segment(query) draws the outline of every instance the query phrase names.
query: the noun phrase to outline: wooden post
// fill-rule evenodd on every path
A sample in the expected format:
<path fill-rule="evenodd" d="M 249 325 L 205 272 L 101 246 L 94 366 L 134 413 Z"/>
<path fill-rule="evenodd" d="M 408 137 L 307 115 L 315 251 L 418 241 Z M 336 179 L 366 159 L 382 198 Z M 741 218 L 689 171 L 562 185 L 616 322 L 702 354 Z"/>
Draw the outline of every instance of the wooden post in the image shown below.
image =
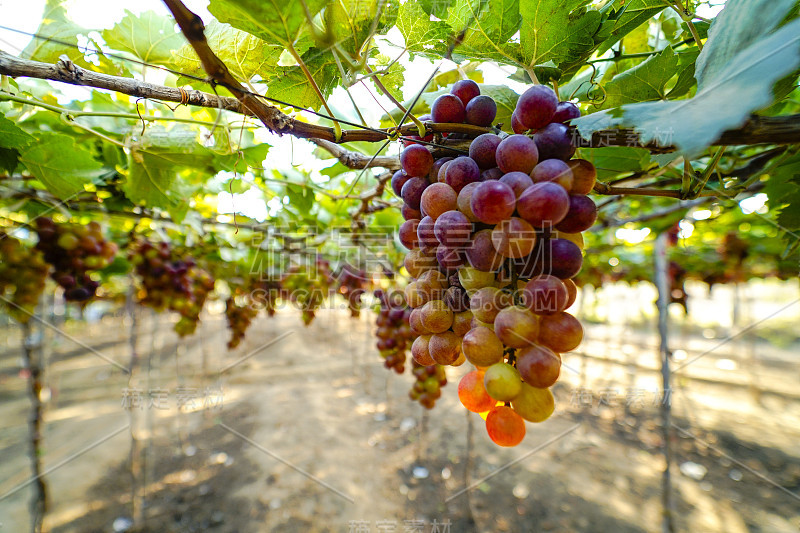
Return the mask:
<path fill-rule="evenodd" d="M 656 240 L 654 249 L 655 269 L 655 283 L 658 290 L 658 328 L 660 340 L 660 353 L 663 397 L 660 406 L 660 413 L 662 421 L 662 437 L 664 442 L 663 449 L 665 464 L 662 480 L 662 505 L 663 509 L 662 532 L 667 533 L 674 533 L 674 510 L 670 472 L 671 464 L 671 386 L 670 359 L 671 355 L 668 340 L 668 307 L 670 300 L 670 283 L 668 275 L 667 249 L 668 245 L 668 233 L 660 233 Z"/>
<path fill-rule="evenodd" d="M 30 454 L 34 491 L 34 496 L 30 504 L 31 514 L 31 532 L 36 533 L 41 533 L 44 518 L 47 508 L 47 489 L 43 476 L 41 460 L 43 453 L 42 447 L 43 405 L 41 399 L 41 394 L 43 386 L 43 372 L 37 354 L 38 343 L 33 339 L 33 329 L 29 322 L 21 324 L 23 351 L 25 363 L 30 373 L 29 380 L 29 393 L 31 400 L 31 410 L 29 420 Z"/>

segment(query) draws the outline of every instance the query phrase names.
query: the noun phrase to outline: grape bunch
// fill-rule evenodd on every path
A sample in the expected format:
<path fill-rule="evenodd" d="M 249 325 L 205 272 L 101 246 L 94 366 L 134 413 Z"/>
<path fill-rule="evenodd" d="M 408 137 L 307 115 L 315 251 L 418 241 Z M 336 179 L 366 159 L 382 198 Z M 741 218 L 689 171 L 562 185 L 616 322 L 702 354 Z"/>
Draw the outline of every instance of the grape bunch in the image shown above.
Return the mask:
<path fill-rule="evenodd" d="M 301 309 L 303 322 L 307 327 L 314 320 L 316 312 L 321 306 L 329 292 L 334 280 L 329 261 L 317 258 L 313 265 L 296 265 L 289 268 L 281 280 L 281 288 L 280 293 L 282 298 L 287 301 L 291 301 Z"/>
<path fill-rule="evenodd" d="M 351 317 L 355 318 L 359 317 L 362 304 L 362 297 L 369 287 L 369 279 L 365 271 L 354 267 L 348 264 L 344 264 L 341 268 L 337 278 L 338 282 L 338 292 L 344 296 L 348 302 L 348 307 L 351 313 Z"/>
<path fill-rule="evenodd" d="M 49 218 L 43 217 L 36 220 L 36 229 L 39 239 L 36 248 L 41 251 L 46 262 L 53 266 L 52 279 L 64 289 L 64 297 L 66 301 L 86 302 L 95 296 L 99 283 L 91 278 L 90 272 L 100 270 L 111 264 L 118 249 L 116 244 L 105 239 L 100 225 L 93 221 L 85 225 L 64 223 L 59 225 Z"/>
<path fill-rule="evenodd" d="M 375 334 L 378 339 L 376 345 L 387 369 L 392 369 L 398 374 L 404 373 L 408 350 L 416 335 L 410 329 L 409 321 L 410 311 L 404 302 L 401 304 L 388 297 L 383 290 L 379 289 L 373 293 L 380 303 L 376 324 L 377 328 Z"/>
<path fill-rule="evenodd" d="M 165 242 L 155 245 L 144 241 L 135 244 L 129 251 L 129 258 L 141 280 L 140 303 L 159 311 L 167 309 L 179 313 L 181 316 L 174 329 L 181 337 L 194 333 L 202 310 L 208 295 L 214 288 L 215 280 L 206 271 L 197 266 L 195 260 L 176 251 Z"/>
<path fill-rule="evenodd" d="M 246 296 L 239 295 L 240 302 L 237 303 L 237 296 L 231 295 L 226 301 L 226 316 L 228 327 L 231 331 L 231 337 L 227 344 L 228 349 L 236 348 L 239 345 L 251 323 L 258 313 L 258 309 L 254 307 Z"/>
<path fill-rule="evenodd" d="M 263 307 L 269 317 L 273 317 L 276 313 L 277 300 L 281 292 L 281 285 L 279 280 L 266 279 L 262 280 L 254 281 L 252 285 L 251 296 L 254 305 L 258 308 Z"/>
<path fill-rule="evenodd" d="M 19 240 L 4 233 L 0 232 L 0 287 L 0 294 L 3 298 L 9 315 L 19 322 L 26 323 L 32 314 L 45 287 L 46 278 L 49 271 L 49 266 L 44 260 L 41 253 L 36 249 L 27 247 Z"/>
<path fill-rule="evenodd" d="M 409 397 L 413 400 L 418 402 L 427 409 L 432 409 L 437 399 L 441 397 L 441 387 L 445 386 L 447 382 L 444 367 L 438 364 L 426 365 L 421 365 L 414 359 L 412 373 L 417 378 L 409 393 Z"/>
<path fill-rule="evenodd" d="M 587 195 L 593 188 L 597 174 L 591 162 L 571 158 L 575 151 L 566 121 L 581 115 L 576 105 L 560 101 L 549 87 L 538 85 L 527 89 L 520 97 L 512 117 L 513 135 L 481 134 L 472 140 L 468 155 L 436 159 L 422 144 L 407 144 L 400 156 L 402 169 L 392 176 L 392 188 L 403 200 L 404 223 L 399 227 L 399 240 L 409 250 L 403 264 L 414 280 L 407 285 L 404 296 L 411 307 L 410 326 L 418 336 L 412 345 L 412 355 L 419 365 L 460 365 L 467 359 L 476 369 L 465 376 L 459 386 L 459 396 L 466 409 L 486 414 L 486 430 L 493 441 L 506 447 L 520 443 L 525 433 L 525 421 L 542 422 L 554 411 L 554 400 L 550 388 L 560 376 L 561 354 L 577 348 L 584 333 L 577 319 L 564 311 L 575 301 L 577 289 L 573 279 L 582 268 L 583 235 L 596 219 L 596 205 Z M 497 107 L 474 82 L 465 79 L 454 84 L 449 94 L 437 97 L 430 113 L 434 122 L 492 125 Z"/>

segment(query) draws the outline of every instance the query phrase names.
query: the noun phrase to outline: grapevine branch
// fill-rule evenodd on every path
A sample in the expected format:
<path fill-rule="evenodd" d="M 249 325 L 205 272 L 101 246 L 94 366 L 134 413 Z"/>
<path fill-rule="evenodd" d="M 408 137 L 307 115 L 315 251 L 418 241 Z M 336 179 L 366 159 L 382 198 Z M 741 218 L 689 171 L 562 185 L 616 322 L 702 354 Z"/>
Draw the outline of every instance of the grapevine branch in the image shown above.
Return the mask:
<path fill-rule="evenodd" d="M 136 97 L 224 110 L 248 116 L 258 116 L 253 110 L 235 98 L 219 96 L 196 90 L 188 90 L 163 86 L 134 79 L 103 74 L 79 67 L 67 59 L 51 64 L 21 59 L 0 50 L 0 75 L 15 77 L 29 77 L 109 90 Z M 778 117 L 752 116 L 742 128 L 725 131 L 713 145 L 795 144 L 800 142 L 800 115 Z M 298 120 L 255 98 L 247 91 L 241 90 L 262 107 L 270 118 L 270 122 L 264 124 L 272 131 L 279 134 L 286 134 L 305 139 L 320 139 L 333 143 L 337 142 L 334 129 Z M 676 149 L 672 146 L 660 146 L 654 143 L 643 144 L 633 129 L 609 129 L 595 132 L 589 142 L 575 135 L 578 146 L 584 148 L 614 146 L 642 147 L 655 152 L 670 152 Z M 384 141 L 395 132 L 385 129 L 344 129 L 339 143 L 360 141 L 371 142 Z M 426 122 L 427 133 L 461 133 L 476 135 L 492 131 L 491 129 L 467 124 L 451 124 Z M 401 126 L 397 131 L 401 135 L 418 135 L 417 126 L 412 123 Z"/>

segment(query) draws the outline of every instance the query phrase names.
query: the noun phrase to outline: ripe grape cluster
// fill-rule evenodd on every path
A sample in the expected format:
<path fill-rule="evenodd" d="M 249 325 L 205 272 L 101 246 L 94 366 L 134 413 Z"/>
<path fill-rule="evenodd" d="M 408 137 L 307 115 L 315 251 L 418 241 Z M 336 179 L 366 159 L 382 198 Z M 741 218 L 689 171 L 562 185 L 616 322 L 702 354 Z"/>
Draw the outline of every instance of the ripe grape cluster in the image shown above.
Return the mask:
<path fill-rule="evenodd" d="M 32 314 L 44 289 L 49 267 L 38 250 L 27 247 L 20 241 L 4 233 L 0 232 L 0 287 L 0 296 L 11 303 L 5 307 L 10 316 L 22 323 L 26 323 Z"/>
<path fill-rule="evenodd" d="M 43 253 L 45 261 L 53 266 L 52 279 L 64 289 L 64 297 L 67 301 L 86 302 L 95 296 L 99 283 L 90 277 L 90 272 L 100 270 L 111 264 L 117 251 L 117 245 L 105 239 L 100 225 L 94 221 L 85 225 L 64 223 L 59 225 L 49 218 L 43 217 L 36 220 L 36 225 L 39 241 L 36 247 Z"/>
<path fill-rule="evenodd" d="M 421 365 L 414 359 L 412 373 L 416 379 L 408 396 L 413 400 L 417 401 L 424 407 L 428 409 L 432 409 L 437 399 L 441 397 L 441 387 L 445 386 L 447 381 L 444 367 L 438 364 L 426 365 Z"/>
<path fill-rule="evenodd" d="M 459 396 L 466 409 L 485 413 L 488 436 L 499 445 L 516 446 L 525 435 L 525 420 L 539 422 L 549 417 L 555 406 L 550 388 L 560 376 L 561 354 L 577 348 L 584 333 L 578 320 L 564 311 L 575 301 L 577 288 L 571 279 L 582 269 L 583 232 L 596 220 L 596 205 L 587 195 L 594 186 L 597 171 L 589 161 L 571 158 L 575 151 L 566 121 L 581 115 L 576 105 L 559 101 L 551 89 L 537 84 L 520 96 L 512 117 L 513 135 L 482 134 L 472 140 L 468 156 L 434 159 L 430 151 L 421 144 L 407 144 L 400 156 L 402 170 L 392 175 L 392 188 L 403 200 L 404 222 L 399 229 L 399 239 L 409 250 L 403 265 L 414 279 L 406 288 L 405 297 L 413 309 L 409 318 L 411 328 L 418 336 L 412 346 L 412 356 L 421 365 L 460 365 L 466 359 L 476 367 L 459 384 Z M 462 80 L 433 102 L 431 113 L 434 122 L 492 125 L 497 108 L 472 80 Z"/>
<path fill-rule="evenodd" d="M 156 245 L 143 241 L 131 247 L 129 257 L 141 282 L 140 302 L 158 311 L 168 309 L 182 315 L 174 329 L 180 336 L 191 335 L 196 329 L 200 314 L 208 295 L 214 288 L 215 280 L 206 271 L 197 266 L 195 260 L 171 248 L 168 243 L 162 242 Z"/>
<path fill-rule="evenodd" d="M 232 295 L 226 300 L 226 316 L 228 327 L 231 331 L 231 337 L 226 345 L 230 349 L 236 348 L 239 345 L 251 323 L 258 313 L 258 309 L 252 305 L 246 296 L 239 295 L 240 301 L 238 304 L 236 296 Z"/>
<path fill-rule="evenodd" d="M 362 296 L 369 289 L 370 281 L 366 273 L 363 269 L 358 269 L 348 264 L 343 264 L 337 277 L 338 283 L 338 292 L 347 299 L 352 318 L 359 318 L 362 305 Z"/>
<path fill-rule="evenodd" d="M 378 339 L 376 345 L 387 369 L 392 369 L 398 374 L 404 373 L 408 350 L 415 336 L 411 330 L 409 323 L 410 310 L 404 302 L 400 305 L 390 300 L 382 289 L 378 289 L 373 293 L 380 305 L 376 322 L 376 330 L 375 334 Z"/>
<path fill-rule="evenodd" d="M 307 327 L 314 320 L 316 311 L 320 308 L 334 281 L 334 277 L 328 261 L 317 258 L 313 265 L 295 265 L 289 268 L 280 281 L 281 286 L 280 293 L 282 299 L 292 302 L 301 309 L 303 322 Z"/>

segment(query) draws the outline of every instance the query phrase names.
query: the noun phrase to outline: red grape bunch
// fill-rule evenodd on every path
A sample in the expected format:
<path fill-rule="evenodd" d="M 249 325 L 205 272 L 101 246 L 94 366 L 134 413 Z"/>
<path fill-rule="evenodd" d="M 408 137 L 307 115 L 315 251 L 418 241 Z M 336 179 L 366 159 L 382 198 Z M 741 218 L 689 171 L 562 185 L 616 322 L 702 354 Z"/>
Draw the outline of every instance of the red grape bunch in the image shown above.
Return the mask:
<path fill-rule="evenodd" d="M 66 301 L 86 302 L 95 296 L 99 283 L 90 277 L 90 272 L 100 270 L 111 264 L 118 249 L 116 244 L 105 239 L 100 225 L 93 221 L 85 225 L 64 223 L 56 224 L 52 219 L 43 217 L 36 220 L 36 224 L 39 241 L 36 246 L 43 254 L 46 262 L 53 266 L 52 279 L 64 289 L 64 297 Z"/>
<path fill-rule="evenodd" d="M 195 260 L 180 253 L 170 247 L 168 243 L 163 242 L 156 245 L 146 242 L 139 242 L 133 246 L 129 252 L 129 258 L 141 280 L 140 303 L 160 311 L 167 309 L 178 312 L 181 316 L 174 329 L 180 336 L 191 335 L 195 330 L 208 295 L 214 288 L 214 278 L 204 270 L 197 266 Z"/>
<path fill-rule="evenodd" d="M 226 316 L 228 327 L 231 331 L 231 337 L 227 344 L 228 349 L 234 349 L 239 345 L 251 323 L 258 313 L 258 308 L 254 306 L 250 300 L 246 295 L 238 294 L 232 294 L 226 301 Z"/>
<path fill-rule="evenodd" d="M 418 402 L 427 409 L 432 409 L 437 399 L 441 397 L 441 387 L 445 386 L 447 382 L 444 366 L 436 364 L 424 366 L 413 360 L 413 368 L 412 372 L 416 379 L 409 394 L 410 398 Z"/>
<path fill-rule="evenodd" d="M 388 298 L 383 290 L 379 289 L 373 293 L 380 303 L 376 324 L 377 328 L 375 334 L 378 339 L 376 345 L 387 369 L 392 369 L 398 374 L 403 374 L 407 357 L 407 351 L 416 335 L 411 331 L 409 323 L 410 310 L 404 302 L 393 302 L 391 298 Z"/>
<path fill-rule="evenodd" d="M 26 323 L 32 315 L 44 290 L 46 278 L 49 271 L 49 266 L 44 260 L 39 250 L 27 247 L 20 241 L 4 233 L 0 232 L 0 287 L 0 294 L 3 298 L 3 302 L 9 315 L 19 322 Z"/>
<path fill-rule="evenodd" d="M 317 259 L 313 265 L 296 265 L 289 268 L 281 280 L 281 297 L 286 301 L 290 301 L 297 305 L 302 311 L 302 319 L 306 327 L 314 320 L 316 311 L 320 308 L 330 291 L 334 278 L 328 260 Z"/>
<path fill-rule="evenodd" d="M 337 277 L 339 285 L 338 292 L 347 299 L 352 318 L 359 318 L 362 305 L 362 296 L 368 289 L 371 281 L 364 270 L 356 268 L 348 264 L 343 264 Z"/>
<path fill-rule="evenodd" d="M 582 268 L 583 232 L 596 220 L 596 205 L 587 195 L 594 186 L 597 171 L 589 161 L 571 158 L 575 151 L 566 121 L 581 115 L 574 103 L 560 102 L 552 89 L 539 85 L 527 89 L 520 97 L 512 117 L 513 135 L 486 133 L 473 138 L 467 155 L 435 160 L 427 148 L 419 144 L 408 144 L 400 155 L 402 169 L 392 177 L 393 190 L 403 199 L 404 222 L 399 229 L 399 241 L 410 250 L 403 264 L 414 280 L 405 288 L 406 299 L 413 310 L 409 318 L 412 330 L 419 336 L 412 345 L 412 355 L 420 365 L 459 365 L 466 359 L 476 368 L 459 384 L 459 397 L 467 410 L 485 413 L 488 436 L 499 445 L 514 446 L 525 436 L 525 421 L 540 422 L 552 415 L 554 403 L 550 388 L 560 376 L 561 354 L 577 348 L 584 333 L 578 320 L 564 311 L 574 303 L 577 289 L 572 280 Z M 484 127 L 493 124 L 496 107 L 474 81 L 462 80 L 432 103 L 432 121 L 447 123 L 466 122 Z"/>

